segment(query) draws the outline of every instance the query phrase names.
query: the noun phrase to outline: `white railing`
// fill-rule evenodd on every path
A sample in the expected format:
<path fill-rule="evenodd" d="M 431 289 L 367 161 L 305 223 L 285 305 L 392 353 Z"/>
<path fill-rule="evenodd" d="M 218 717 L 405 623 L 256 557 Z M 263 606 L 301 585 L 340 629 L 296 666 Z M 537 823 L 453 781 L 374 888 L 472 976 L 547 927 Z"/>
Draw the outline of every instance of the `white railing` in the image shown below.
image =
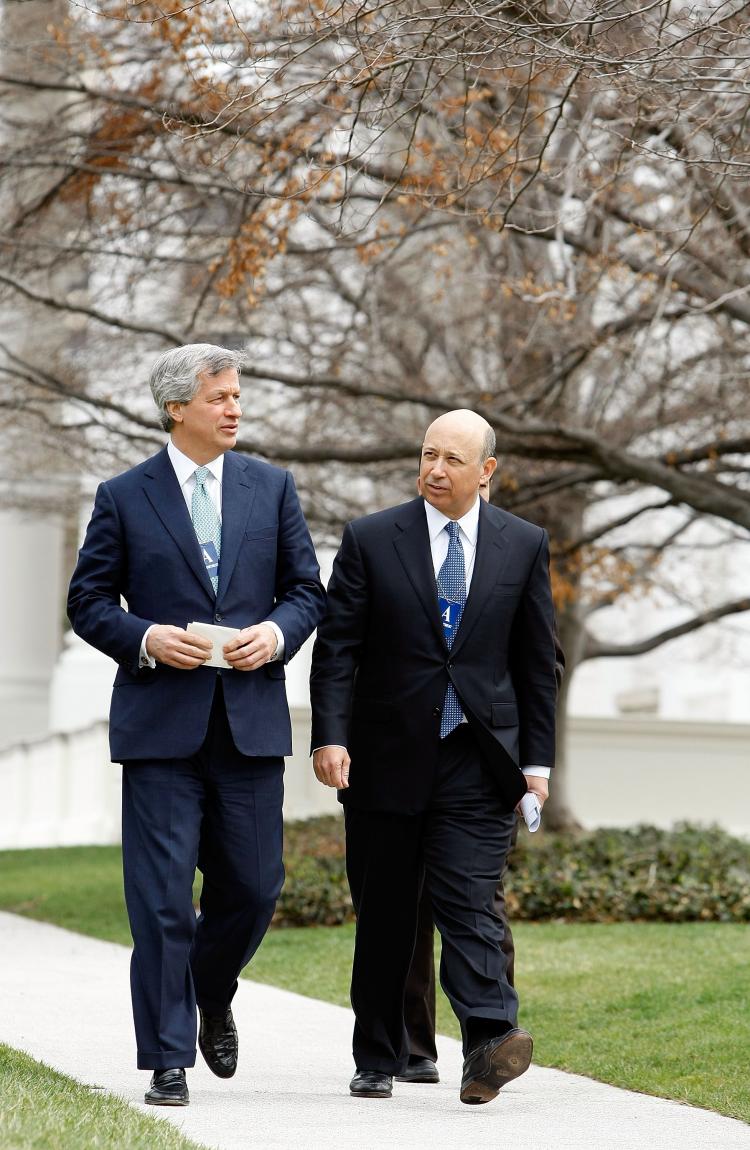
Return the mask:
<path fill-rule="evenodd" d="M 120 839 L 121 774 L 119 765 L 110 763 L 106 722 L 98 722 L 86 728 L 16 745 L 0 752 L 0 849 L 66 845 L 119 843 Z M 292 708 L 295 755 L 286 761 L 284 814 L 287 819 L 298 819 L 340 811 L 334 791 L 321 786 L 314 777 L 307 752 L 309 743 L 309 711 L 305 708 Z"/>
<path fill-rule="evenodd" d="M 737 834 L 750 837 L 750 725 L 676 722 L 636 717 L 624 719 L 572 718 L 569 735 L 569 789 L 572 808 L 583 826 L 630 826 L 644 822 L 667 827 L 678 821 L 715 823 Z M 120 842 L 120 768 L 109 763 L 106 722 L 99 722 L 85 729 L 17 745 L 0 753 L 0 849 Z M 295 754 L 287 760 L 285 782 L 285 818 L 294 819 L 339 811 L 334 791 L 320 785 L 313 775 L 308 754 L 310 716 L 306 707 L 292 708 Z"/>

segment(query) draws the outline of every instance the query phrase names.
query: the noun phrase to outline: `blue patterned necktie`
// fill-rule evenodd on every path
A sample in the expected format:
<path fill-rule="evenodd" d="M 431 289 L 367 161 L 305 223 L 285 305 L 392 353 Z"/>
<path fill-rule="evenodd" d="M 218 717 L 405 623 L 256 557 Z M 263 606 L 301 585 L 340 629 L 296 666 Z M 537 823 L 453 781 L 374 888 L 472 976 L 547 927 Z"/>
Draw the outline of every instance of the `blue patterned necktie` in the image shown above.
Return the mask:
<path fill-rule="evenodd" d="M 458 523 L 451 521 L 446 526 L 450 539 L 446 558 L 437 576 L 439 594 L 449 601 L 458 605 L 455 623 L 446 636 L 446 643 L 450 650 L 459 625 L 466 599 L 466 577 L 464 551 L 460 540 Z M 440 737 L 444 738 L 449 734 L 462 722 L 463 714 L 460 702 L 454 686 L 450 683 L 446 691 L 441 718 Z"/>
<path fill-rule="evenodd" d="M 215 506 L 206 488 L 206 482 L 210 473 L 209 467 L 201 466 L 194 471 L 195 481 L 191 505 L 191 515 L 197 538 L 202 550 L 204 560 L 209 569 L 211 556 L 206 551 L 205 544 L 213 544 L 216 554 L 216 574 L 209 574 L 215 594 L 218 590 L 218 560 L 221 550 L 221 522 Z"/>

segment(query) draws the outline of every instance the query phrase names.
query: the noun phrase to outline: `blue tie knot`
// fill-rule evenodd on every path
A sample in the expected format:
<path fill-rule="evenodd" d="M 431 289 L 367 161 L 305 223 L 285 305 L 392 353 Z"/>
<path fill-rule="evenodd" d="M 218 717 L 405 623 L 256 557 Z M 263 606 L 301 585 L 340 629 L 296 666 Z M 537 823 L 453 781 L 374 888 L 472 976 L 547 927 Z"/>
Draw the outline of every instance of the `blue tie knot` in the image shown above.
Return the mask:
<path fill-rule="evenodd" d="M 458 522 L 454 521 L 450 521 L 446 526 L 447 531 L 448 530 L 451 541 L 455 541 L 458 537 L 459 531 L 459 526 Z"/>
<path fill-rule="evenodd" d="M 210 474 L 209 468 L 205 466 L 199 466 L 194 473 L 196 484 L 203 485 Z"/>

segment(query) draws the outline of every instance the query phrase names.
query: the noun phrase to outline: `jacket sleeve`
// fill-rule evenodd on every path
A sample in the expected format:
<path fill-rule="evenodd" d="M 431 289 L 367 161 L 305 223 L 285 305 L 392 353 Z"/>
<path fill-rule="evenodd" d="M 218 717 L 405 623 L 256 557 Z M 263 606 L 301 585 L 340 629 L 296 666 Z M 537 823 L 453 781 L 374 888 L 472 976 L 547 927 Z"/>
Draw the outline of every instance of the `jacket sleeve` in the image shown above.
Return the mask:
<path fill-rule="evenodd" d="M 557 638 L 549 572 L 549 545 L 547 535 L 544 531 L 515 617 L 511 639 L 511 670 L 519 711 L 519 762 L 522 767 L 528 765 L 553 767 L 555 760 L 555 724 L 558 684 L 564 664 L 564 657 Z"/>
<path fill-rule="evenodd" d="M 324 613 L 326 597 L 320 578 L 319 568 L 313 544 L 302 510 L 291 473 L 287 473 L 279 516 L 279 533 L 276 568 L 275 605 L 268 618 L 279 626 L 284 636 L 284 662 L 288 662 L 312 633 Z"/>
<path fill-rule="evenodd" d="M 107 484 L 102 482 L 97 490 L 94 508 L 70 585 L 67 608 L 69 620 L 76 634 L 123 666 L 132 674 L 138 674 L 140 647 L 144 632 L 156 621 L 141 619 L 124 609 L 120 600 L 125 580 L 126 546 L 121 520 L 115 501 Z"/>

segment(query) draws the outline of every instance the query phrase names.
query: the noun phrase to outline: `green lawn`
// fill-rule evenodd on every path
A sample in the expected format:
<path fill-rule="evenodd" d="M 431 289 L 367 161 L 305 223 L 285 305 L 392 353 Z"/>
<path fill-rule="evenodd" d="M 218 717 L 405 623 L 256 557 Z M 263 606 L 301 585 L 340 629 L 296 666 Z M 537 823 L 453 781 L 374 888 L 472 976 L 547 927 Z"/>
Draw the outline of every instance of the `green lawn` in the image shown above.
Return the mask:
<path fill-rule="evenodd" d="M 200 1150 L 197 1144 L 183 1137 L 166 1121 L 141 1114 L 124 1100 L 97 1092 L 95 1088 L 84 1086 L 17 1051 L 0 1044 L 0 1150 L 152 1150 Z"/>
<path fill-rule="evenodd" d="M 679 924 L 609 924 L 519 923 L 515 930 L 522 1012 L 520 1021 L 535 1034 L 535 1060 L 629 1088 L 677 1099 L 750 1121 L 750 997 L 749 928 L 743 925 L 711 923 Z M 0 853 L 0 907 L 114 941 L 130 942 L 122 899 L 118 848 L 74 848 L 61 850 Z M 252 978 L 339 1004 L 347 1004 L 353 932 L 352 926 L 271 931 L 251 966 Z M 457 1036 L 457 1026 L 446 1002 L 439 1002 L 439 1030 Z"/>
<path fill-rule="evenodd" d="M 587 1075 L 609 1083 L 686 1102 L 750 1121 L 750 964 L 748 958 L 750 927 L 731 924 L 519 924 L 514 930 L 522 1024 L 535 1035 L 535 1062 Z M 276 931 L 268 935 L 247 973 L 252 978 L 343 1005 L 347 1004 L 353 932 L 352 926 Z M 459 1038 L 458 1025 L 445 997 L 438 996 L 438 1030 Z"/>

